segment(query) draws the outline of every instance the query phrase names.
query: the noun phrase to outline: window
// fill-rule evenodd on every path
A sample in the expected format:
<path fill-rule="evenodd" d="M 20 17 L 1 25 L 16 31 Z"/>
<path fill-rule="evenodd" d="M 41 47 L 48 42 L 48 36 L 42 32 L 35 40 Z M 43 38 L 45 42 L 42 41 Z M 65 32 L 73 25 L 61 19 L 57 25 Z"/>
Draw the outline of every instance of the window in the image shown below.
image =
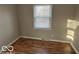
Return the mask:
<path fill-rule="evenodd" d="M 34 8 L 34 28 L 37 29 L 50 29 L 51 27 L 51 22 L 50 24 L 51 20 L 50 22 L 51 18 L 51 6 L 49 5 L 35 5 Z"/>

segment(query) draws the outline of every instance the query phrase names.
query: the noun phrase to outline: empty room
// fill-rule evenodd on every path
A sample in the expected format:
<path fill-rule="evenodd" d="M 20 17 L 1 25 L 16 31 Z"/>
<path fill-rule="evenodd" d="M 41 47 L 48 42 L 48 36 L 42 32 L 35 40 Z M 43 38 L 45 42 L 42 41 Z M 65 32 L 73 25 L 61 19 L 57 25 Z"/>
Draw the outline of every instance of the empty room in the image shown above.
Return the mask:
<path fill-rule="evenodd" d="M 0 4 L 0 54 L 78 54 L 79 52 L 79 5 L 77 4 Z"/>

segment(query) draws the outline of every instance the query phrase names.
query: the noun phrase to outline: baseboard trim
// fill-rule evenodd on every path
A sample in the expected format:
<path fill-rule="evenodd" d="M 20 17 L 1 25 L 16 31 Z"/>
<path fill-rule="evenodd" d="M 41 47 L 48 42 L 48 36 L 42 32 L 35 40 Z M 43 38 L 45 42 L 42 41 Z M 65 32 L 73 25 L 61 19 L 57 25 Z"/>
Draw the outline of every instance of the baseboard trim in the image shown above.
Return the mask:
<path fill-rule="evenodd" d="M 28 38 L 35 39 L 42 40 L 42 38 L 35 37 L 25 36 L 21 36 L 19 37 Z M 54 38 L 53 40 L 50 40 L 50 41 L 54 41 L 64 43 L 71 43 L 67 41 L 55 40 Z M 43 40 L 45 41 L 49 41 L 49 40 Z"/>
<path fill-rule="evenodd" d="M 42 38 L 35 37 L 25 36 L 20 36 L 23 38 L 28 38 L 35 39 L 42 40 Z M 51 41 L 53 41 L 65 43 L 70 43 L 70 42 L 58 40 L 50 40 Z M 43 40 L 45 41 L 49 41 L 49 40 Z"/>
<path fill-rule="evenodd" d="M 76 53 L 79 54 L 79 53 L 75 47 L 71 42 L 70 44 Z"/>
<path fill-rule="evenodd" d="M 11 45 L 18 40 L 18 39 L 22 37 L 20 36 L 18 37 L 10 43 L 6 46 L 9 46 Z"/>
<path fill-rule="evenodd" d="M 36 37 L 24 36 L 20 36 L 24 38 L 29 38 L 34 39 L 43 40 L 40 38 Z"/>
<path fill-rule="evenodd" d="M 54 39 L 49 41 L 52 41 L 64 43 L 71 43 L 71 42 L 59 40 L 55 39 L 57 40 Z"/>

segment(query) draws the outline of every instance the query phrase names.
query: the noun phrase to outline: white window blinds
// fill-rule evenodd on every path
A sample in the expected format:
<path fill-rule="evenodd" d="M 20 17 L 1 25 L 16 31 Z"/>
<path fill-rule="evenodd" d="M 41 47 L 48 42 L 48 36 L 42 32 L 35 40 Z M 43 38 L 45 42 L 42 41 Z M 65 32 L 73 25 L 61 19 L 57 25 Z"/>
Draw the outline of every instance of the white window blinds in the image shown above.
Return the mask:
<path fill-rule="evenodd" d="M 50 27 L 51 23 L 50 24 L 51 16 L 51 6 L 49 5 L 35 5 L 34 8 L 34 28 L 38 28 L 38 29 L 42 28 L 47 29 L 45 28 L 49 29 L 51 26 Z"/>

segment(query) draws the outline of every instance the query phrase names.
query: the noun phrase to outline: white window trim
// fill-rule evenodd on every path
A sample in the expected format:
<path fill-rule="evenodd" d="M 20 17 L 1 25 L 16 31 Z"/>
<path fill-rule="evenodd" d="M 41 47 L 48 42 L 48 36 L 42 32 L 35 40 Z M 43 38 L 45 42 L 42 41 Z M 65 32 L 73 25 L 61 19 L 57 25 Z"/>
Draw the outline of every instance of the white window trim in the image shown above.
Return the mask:
<path fill-rule="evenodd" d="M 35 15 L 33 13 L 34 17 L 34 21 L 33 25 L 34 29 L 39 30 L 51 30 L 52 28 L 52 6 L 50 4 L 51 9 L 50 10 L 51 17 L 49 17 L 49 28 L 35 28 L 34 23 L 35 25 Z M 38 5 L 34 5 L 33 7 L 34 8 L 33 11 L 34 13 L 36 9 L 35 10 L 35 6 L 36 6 Z M 38 6 L 40 6 L 39 4 Z M 44 6 L 43 4 L 42 6 Z M 45 6 L 46 6 L 46 5 L 45 4 Z"/>

